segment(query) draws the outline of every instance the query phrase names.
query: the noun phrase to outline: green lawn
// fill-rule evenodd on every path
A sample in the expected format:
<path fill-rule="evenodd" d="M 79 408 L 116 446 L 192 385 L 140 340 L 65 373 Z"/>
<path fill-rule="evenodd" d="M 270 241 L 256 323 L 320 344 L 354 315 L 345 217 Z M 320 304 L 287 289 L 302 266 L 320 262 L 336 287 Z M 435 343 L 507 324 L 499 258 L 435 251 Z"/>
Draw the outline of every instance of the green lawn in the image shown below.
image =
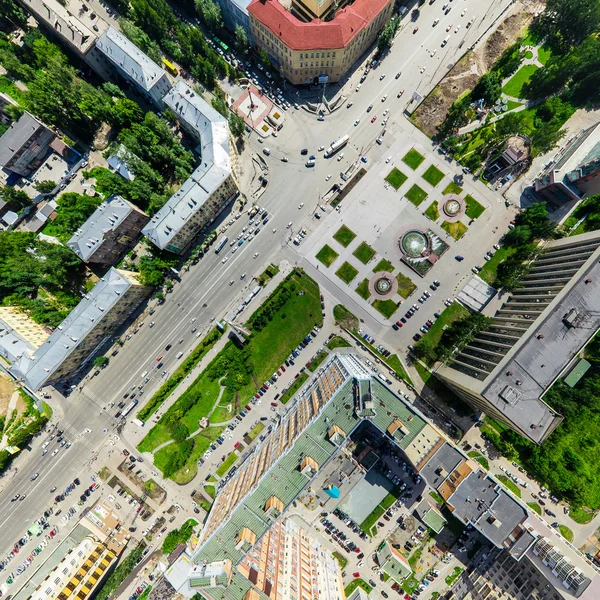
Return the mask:
<path fill-rule="evenodd" d="M 339 304 L 334 307 L 333 311 L 333 315 L 337 324 L 341 324 L 345 327 L 349 329 L 357 328 L 359 323 L 359 319 L 344 306 Z"/>
<path fill-rule="evenodd" d="M 494 256 L 484 264 L 482 269 L 478 274 L 478 276 L 490 285 L 494 285 L 495 281 L 496 281 L 498 268 L 501 263 L 517 251 L 515 247 L 501 247 L 499 250 L 495 251 Z"/>
<path fill-rule="evenodd" d="M 489 462 L 486 457 L 485 457 L 480 453 L 477 451 L 472 451 L 468 453 L 468 456 L 474 459 L 478 462 L 487 470 L 489 470 Z"/>
<path fill-rule="evenodd" d="M 410 279 L 401 273 L 399 273 L 395 276 L 398 282 L 398 293 L 405 299 L 409 297 L 414 291 L 418 287 Z"/>
<path fill-rule="evenodd" d="M 342 224 L 342 227 L 334 234 L 333 238 L 344 247 L 346 247 L 356 238 L 356 234 L 346 226 Z"/>
<path fill-rule="evenodd" d="M 307 367 L 310 372 L 315 372 L 321 363 L 325 360 L 328 355 L 328 352 L 324 350 L 319 350 L 315 356 L 314 360 L 311 360 Z"/>
<path fill-rule="evenodd" d="M 400 360 L 396 354 L 393 354 L 388 357 L 384 359 L 390 368 L 396 372 L 397 376 L 406 381 L 411 382 L 410 378 L 406 372 Z"/>
<path fill-rule="evenodd" d="M 356 249 L 353 254 L 356 258 L 364 264 L 367 264 L 374 257 L 376 253 L 374 249 L 370 247 L 367 243 L 362 242 Z"/>
<path fill-rule="evenodd" d="M 418 206 L 424 201 L 428 194 L 421 188 L 415 184 L 408 191 L 405 195 L 406 198 L 416 206 Z"/>
<path fill-rule="evenodd" d="M 347 284 L 350 284 L 358 274 L 358 270 L 349 263 L 348 262 L 344 262 L 341 267 L 335 273 L 337 277 L 338 277 Z"/>
<path fill-rule="evenodd" d="M 559 530 L 561 534 L 568 542 L 572 543 L 574 538 L 574 534 L 572 530 L 568 527 L 566 525 L 560 524 L 559 526 Z"/>
<path fill-rule="evenodd" d="M 502 484 L 516 496 L 519 498 L 521 497 L 521 491 L 518 485 L 514 483 L 511 479 L 504 475 L 498 475 L 497 478 Z"/>
<path fill-rule="evenodd" d="M 348 562 L 347 558 L 346 558 L 338 551 L 333 551 L 332 556 L 336 559 L 339 564 L 341 569 L 343 570 L 347 566 Z"/>
<path fill-rule="evenodd" d="M 28 107 L 27 106 L 27 91 L 23 91 L 17 87 L 13 81 L 8 77 L 4 75 L 0 75 L 0 93 L 4 93 L 10 96 L 20 105 L 24 108 Z"/>
<path fill-rule="evenodd" d="M 327 267 L 331 266 L 332 263 L 338 258 L 339 254 L 333 250 L 330 246 L 324 245 L 318 253 L 316 254 L 316 258 Z"/>
<path fill-rule="evenodd" d="M 462 573 L 464 569 L 461 567 L 456 566 L 458 567 L 454 567 L 453 573 L 447 576 L 446 575 L 445 582 L 447 586 L 451 586 L 461 574 Z"/>
<path fill-rule="evenodd" d="M 580 508 L 576 507 L 571 507 L 569 513 L 570 518 L 579 524 L 587 524 L 591 522 L 596 515 L 596 513 L 587 509 Z"/>
<path fill-rule="evenodd" d="M 217 468 L 216 473 L 217 476 L 222 477 L 224 476 L 237 460 L 238 456 L 236 452 L 231 452 L 222 464 Z"/>
<path fill-rule="evenodd" d="M 445 504 L 445 500 L 443 498 L 437 491 L 433 490 L 428 494 L 434 499 L 435 503 L 436 502 L 441 506 Z"/>
<path fill-rule="evenodd" d="M 434 187 L 436 187 L 442 180 L 445 176 L 443 172 L 434 165 L 431 165 L 425 172 L 422 176 L 424 180 Z"/>
<path fill-rule="evenodd" d="M 238 349 L 232 342 L 228 342 L 201 374 L 166 412 L 137 447 L 141 451 L 151 451 L 161 444 L 169 440 L 179 424 L 184 424 L 192 435 L 198 428 L 198 421 L 209 413 L 219 397 L 222 384 L 225 388 L 218 406 L 223 407 L 228 403 L 234 403 L 237 394 L 239 404 L 244 403 L 257 392 L 255 381 L 262 381 L 272 374 L 315 324 L 322 325 L 322 318 L 319 289 L 316 283 L 300 270 L 294 270 L 263 303 L 248 320 L 247 325 L 253 333 L 245 349 Z M 168 446 L 155 454 L 155 461 L 166 463 L 170 452 L 176 451 Z M 212 427 L 201 432 L 199 436 L 205 436 L 206 431 L 218 429 L 217 438 L 223 428 Z"/>
<path fill-rule="evenodd" d="M 209 485 L 204 485 L 204 490 L 208 496 L 209 496 L 214 500 L 216 496 L 216 490 L 215 486 Z"/>
<path fill-rule="evenodd" d="M 455 240 L 459 240 L 467 231 L 468 227 L 459 221 L 452 222 L 444 221 L 441 226 L 444 230 L 452 236 Z"/>
<path fill-rule="evenodd" d="M 439 319 L 437 319 L 427 333 L 423 335 L 422 339 L 419 343 L 423 342 L 429 344 L 434 347 L 438 345 L 444 330 L 454 322 L 468 317 L 470 313 L 459 302 L 454 302 L 443 311 Z"/>
<path fill-rule="evenodd" d="M 250 431 L 247 436 L 251 439 L 249 440 L 253 440 L 264 430 L 265 426 L 263 422 L 258 422 Z"/>
<path fill-rule="evenodd" d="M 537 502 L 533 501 L 527 503 L 528 507 L 530 508 L 539 515 L 543 514 L 542 513 L 542 508 Z"/>
<path fill-rule="evenodd" d="M 386 177 L 385 180 L 393 187 L 397 190 L 401 187 L 401 185 L 409 178 L 395 167 L 394 167 Z"/>
<path fill-rule="evenodd" d="M 528 29 L 527 31 L 527 35 L 523 41 L 521 45 L 523 47 L 527 46 L 531 46 L 533 47 L 537 46 L 540 42 L 541 41 L 538 35 L 532 31 Z"/>
<path fill-rule="evenodd" d="M 452 194 L 459 195 L 462 193 L 463 189 L 458 184 L 453 181 L 451 181 L 444 189 L 441 194 L 445 195 Z"/>
<path fill-rule="evenodd" d="M 305 371 L 299 376 L 285 393 L 280 397 L 280 402 L 285 405 L 300 388 L 309 377 L 306 371 Z"/>
<path fill-rule="evenodd" d="M 543 45 L 538 48 L 537 53 L 538 51 L 538 61 L 543 65 L 545 65 L 551 57 L 552 55 L 551 49 L 547 46 Z"/>
<path fill-rule="evenodd" d="M 423 155 L 422 155 L 417 151 L 413 148 L 403 157 L 402 161 L 410 167 L 411 169 L 416 170 L 422 163 L 425 159 Z"/>
<path fill-rule="evenodd" d="M 334 335 L 328 343 L 327 346 L 331 351 L 337 348 L 351 347 L 351 344 L 344 338 L 338 335 Z"/>
<path fill-rule="evenodd" d="M 502 89 L 505 94 L 517 98 L 525 98 L 523 89 L 525 85 L 531 77 L 539 68 L 535 65 L 528 64 L 530 65 L 523 65 L 507 83 Z"/>
<path fill-rule="evenodd" d="M 369 280 L 365 278 L 357 287 L 355 291 L 364 299 L 367 301 L 370 296 L 369 285 L 368 287 Z"/>
<path fill-rule="evenodd" d="M 438 201 L 434 201 L 425 211 L 425 215 L 431 219 L 432 221 L 436 221 L 439 217 L 438 205 Z"/>
<path fill-rule="evenodd" d="M 347 585 L 344 590 L 345 596 L 348 597 L 355 589 L 359 587 L 363 589 L 369 595 L 373 588 L 361 578 L 356 578 Z"/>
<path fill-rule="evenodd" d="M 484 212 L 485 208 L 470 195 L 465 196 L 465 203 L 466 205 L 465 212 L 468 217 L 472 219 L 476 219 Z"/>
<path fill-rule="evenodd" d="M 386 259 L 381 259 L 373 269 L 374 274 L 375 273 L 384 271 L 386 272 L 390 272 L 390 274 L 393 270 L 393 265 Z"/>
<path fill-rule="evenodd" d="M 507 111 L 510 112 L 510 111 L 523 105 L 523 103 L 517 102 L 512 100 L 508 100 L 507 104 Z"/>
<path fill-rule="evenodd" d="M 527 50 L 525 53 L 525 59 L 532 59 L 533 57 L 533 52 L 531 50 Z"/>
<path fill-rule="evenodd" d="M 398 309 L 398 305 L 392 300 L 382 300 L 376 299 L 373 303 L 373 307 L 377 310 L 384 316 L 389 319 Z"/>

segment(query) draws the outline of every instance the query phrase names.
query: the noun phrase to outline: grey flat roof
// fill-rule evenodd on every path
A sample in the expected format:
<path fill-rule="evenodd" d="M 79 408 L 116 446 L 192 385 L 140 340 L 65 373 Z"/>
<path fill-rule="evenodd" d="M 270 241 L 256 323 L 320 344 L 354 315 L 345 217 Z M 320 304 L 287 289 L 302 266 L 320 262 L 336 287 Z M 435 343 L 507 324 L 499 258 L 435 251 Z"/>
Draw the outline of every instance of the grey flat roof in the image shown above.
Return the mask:
<path fill-rule="evenodd" d="M 488 474 L 481 469 L 471 473 L 461 482 L 456 490 L 447 501 L 454 509 L 453 513 L 461 519 L 474 525 L 495 545 L 500 546 L 517 526 L 528 517 L 528 511 L 505 491 L 500 484 L 487 475 Z"/>
<path fill-rule="evenodd" d="M 600 312 L 597 307 L 600 296 L 600 263 L 598 259 L 600 250 L 596 250 L 587 263 L 561 292 L 556 299 L 535 322 L 525 337 L 525 343 L 516 344 L 514 352 L 509 352 L 508 359 L 500 364 L 496 375 L 483 390 L 482 395 L 535 439 L 537 430 L 541 439 L 556 416 L 556 412 L 539 400 L 586 343 L 593 337 L 600 327 Z M 563 321 L 570 313 L 574 319 L 574 326 L 570 327 Z"/>
<path fill-rule="evenodd" d="M 41 128 L 48 129 L 41 122 L 28 112 L 24 112 L 22 116 L 17 121 L 12 123 L 8 130 L 0 138 L 0 168 L 3 168 L 33 135 Z"/>
<path fill-rule="evenodd" d="M 444 443 L 429 460 L 425 466 L 420 470 L 420 474 L 427 482 L 432 487 L 437 488 L 458 465 L 465 460 L 463 455 L 454 447 L 449 444 Z M 442 470 L 438 475 L 438 471 Z"/>
<path fill-rule="evenodd" d="M 9 325 L 0 319 L 0 355 L 7 359 L 11 363 L 15 362 L 25 355 L 30 356 L 35 352 L 35 347 L 21 336 L 18 332 Z"/>
<path fill-rule="evenodd" d="M 106 201 L 102 203 L 71 238 L 67 244 L 82 260 L 87 261 L 102 244 L 104 240 L 105 233 L 118 228 L 132 211 L 136 210 L 134 206 L 120 196 L 116 195 L 112 195 Z"/>
<path fill-rule="evenodd" d="M 134 282 L 134 274 L 111 268 L 89 293 L 73 310 L 42 346 L 36 351 L 32 358 L 24 356 L 11 368 L 11 372 L 18 378 L 23 378 L 27 384 L 32 390 L 36 390 L 43 386 L 66 359 L 96 326 L 98 321 L 117 304 L 120 298 L 130 287 Z"/>
<path fill-rule="evenodd" d="M 127 38 L 114 28 L 110 26 L 97 41 L 96 46 L 110 61 L 114 63 L 145 90 L 150 91 L 155 84 L 161 79 L 164 74 L 163 70 L 134 44 Z"/>
<path fill-rule="evenodd" d="M 229 130 L 227 120 L 211 107 L 193 90 L 184 81 L 179 81 L 164 98 L 165 105 L 171 109 L 181 121 L 194 130 L 201 140 L 201 163 L 181 187 L 153 217 L 142 231 L 158 248 L 166 248 L 187 221 L 198 212 L 206 201 L 231 173 L 231 163 L 229 141 Z"/>

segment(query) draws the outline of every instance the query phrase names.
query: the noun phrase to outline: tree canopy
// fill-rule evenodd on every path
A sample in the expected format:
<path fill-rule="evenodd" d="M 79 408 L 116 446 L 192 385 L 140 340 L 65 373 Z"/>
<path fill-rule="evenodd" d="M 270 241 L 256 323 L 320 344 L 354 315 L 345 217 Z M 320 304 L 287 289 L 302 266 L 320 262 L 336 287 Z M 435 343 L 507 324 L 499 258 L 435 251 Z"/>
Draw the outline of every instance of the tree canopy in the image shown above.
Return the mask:
<path fill-rule="evenodd" d="M 58 237 L 61 241 L 66 242 L 73 234 L 93 213 L 96 209 L 103 201 L 102 197 L 96 197 L 84 195 L 72 192 L 67 192 L 58 197 L 57 202 L 58 206 L 56 211 L 57 215 L 53 221 L 49 220 L 46 225 L 43 231 L 46 235 L 52 235 Z"/>

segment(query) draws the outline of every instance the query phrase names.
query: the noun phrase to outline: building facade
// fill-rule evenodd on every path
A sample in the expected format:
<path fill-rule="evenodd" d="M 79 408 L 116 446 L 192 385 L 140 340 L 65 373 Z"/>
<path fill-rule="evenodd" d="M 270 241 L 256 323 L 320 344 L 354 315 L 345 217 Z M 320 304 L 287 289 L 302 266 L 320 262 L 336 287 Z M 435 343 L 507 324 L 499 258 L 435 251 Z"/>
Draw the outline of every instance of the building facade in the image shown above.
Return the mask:
<path fill-rule="evenodd" d="M 25 355 L 9 369 L 15 377 L 22 380 L 32 390 L 38 390 L 44 386 L 68 378 L 86 366 L 112 335 L 136 309 L 143 300 L 151 293 L 152 288 L 140 284 L 138 274 L 111 268 L 44 343 L 31 357 Z"/>
<path fill-rule="evenodd" d="M 125 252 L 131 249 L 140 236 L 143 228 L 149 220 L 149 216 L 138 208 L 118 195 L 112 195 L 106 201 L 102 203 L 70 239 L 67 244 L 84 262 L 108 266 L 115 264 Z"/>
<path fill-rule="evenodd" d="M 272 600 L 297 597 L 306 600 L 338 600 L 343 595 L 343 580 L 340 567 L 329 548 L 322 544 L 315 532 L 295 518 L 279 519 L 258 542 L 254 544 L 238 567 L 239 572 Z"/>
<path fill-rule="evenodd" d="M 556 380 L 567 370 L 578 354 L 600 327 L 600 314 L 597 309 L 597 299 L 600 293 L 600 231 L 546 242 L 529 266 L 528 273 L 494 316 L 492 324 L 452 357 L 447 364 L 437 364 L 436 374 L 461 398 L 536 443 L 543 443 L 563 418 L 544 402 L 543 396 Z"/>
<path fill-rule="evenodd" d="M 127 38 L 110 25 L 96 42 L 95 48 L 116 71 L 122 77 L 129 82 L 150 102 L 160 109 L 162 108 L 162 98 L 171 90 L 172 85 L 166 73 L 134 44 Z"/>
<path fill-rule="evenodd" d="M 598 137 L 600 130 L 600 122 L 581 132 L 568 141 L 564 148 L 560 150 L 557 156 L 534 183 L 534 188 L 537 196 L 555 206 L 559 206 L 565 203 L 576 201 L 600 192 L 600 141 Z"/>
<path fill-rule="evenodd" d="M 288 11 L 278 0 L 253 0 L 248 9 L 253 42 L 255 46 L 267 52 L 272 63 L 287 80 L 297 85 L 326 81 L 338 82 L 359 58 L 372 44 L 393 13 L 394 3 L 390 0 L 359 0 L 341 9 L 332 2 L 302 1 L 293 3 L 293 12 Z M 322 14 L 322 18 L 312 17 L 315 11 Z M 330 16 L 334 18 L 326 21 L 321 19 Z"/>
<path fill-rule="evenodd" d="M 50 151 L 50 145 L 55 137 L 54 133 L 31 114 L 26 111 L 17 122 L 13 123 L 0 139 L 0 167 L 5 173 L 5 177 L 14 174 L 20 176 L 27 176 L 34 172 Z"/>
<path fill-rule="evenodd" d="M 235 177 L 236 154 L 231 142 L 227 120 L 211 107 L 193 90 L 184 81 L 179 81 L 164 99 L 164 105 L 175 114 L 183 131 L 198 144 L 196 150 L 200 155 L 200 164 L 182 186 L 150 220 L 142 232 L 158 247 L 178 254 L 182 254 L 202 229 L 210 225 L 232 200 L 238 196 L 239 191 Z"/>

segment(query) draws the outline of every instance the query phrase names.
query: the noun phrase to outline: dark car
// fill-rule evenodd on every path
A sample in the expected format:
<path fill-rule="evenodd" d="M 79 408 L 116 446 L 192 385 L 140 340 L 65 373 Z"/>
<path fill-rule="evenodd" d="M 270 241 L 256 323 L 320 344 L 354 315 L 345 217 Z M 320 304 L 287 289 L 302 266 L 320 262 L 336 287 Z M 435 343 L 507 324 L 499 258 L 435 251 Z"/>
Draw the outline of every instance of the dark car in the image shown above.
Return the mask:
<path fill-rule="evenodd" d="M 301 155 L 306 155 L 308 154 L 308 150 L 309 149 L 305 148 L 301 150 Z"/>
<path fill-rule="evenodd" d="M 413 339 L 416 341 L 419 341 L 420 340 L 422 336 L 418 333 L 417 333 L 413 335 Z"/>
<path fill-rule="evenodd" d="M 455 258 L 458 262 L 462 262 L 460 261 L 464 260 L 464 257 L 460 255 L 456 255 Z"/>

